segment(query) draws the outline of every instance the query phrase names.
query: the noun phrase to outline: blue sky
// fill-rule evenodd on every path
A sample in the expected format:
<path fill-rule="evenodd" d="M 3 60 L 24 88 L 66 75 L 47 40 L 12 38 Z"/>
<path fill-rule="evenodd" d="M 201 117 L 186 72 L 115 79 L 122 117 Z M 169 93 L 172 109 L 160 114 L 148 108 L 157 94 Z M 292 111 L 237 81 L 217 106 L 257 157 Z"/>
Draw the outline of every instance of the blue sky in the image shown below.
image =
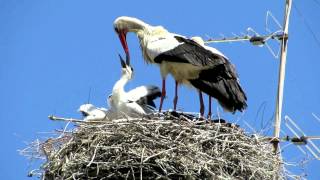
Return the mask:
<path fill-rule="evenodd" d="M 232 33 L 240 34 L 250 27 L 262 34 L 266 33 L 264 27 L 266 13 L 269 9 L 282 24 L 283 17 L 284 1 L 272 0 L 256 1 L 252 0 L 238 1 L 227 0 L 223 1 L 153 1 L 86 1 L 72 0 L 68 1 L 56 0 L 0 0 L 0 6 L 0 98 L 2 102 L 0 106 L 2 148 L 0 148 L 0 179 L 12 180 L 19 179 L 33 179 L 26 177 L 28 171 L 33 168 L 25 157 L 20 156 L 16 150 L 26 147 L 26 143 L 38 138 L 44 138 L 49 135 L 38 132 L 46 132 L 64 127 L 64 123 L 48 121 L 47 116 L 53 114 L 68 117 L 80 117 L 76 110 L 79 106 L 87 101 L 91 89 L 90 102 L 98 106 L 107 106 L 106 98 L 120 74 L 120 66 L 117 54 L 123 52 L 120 42 L 114 32 L 112 24 L 116 17 L 124 15 L 137 17 L 152 25 L 162 25 L 172 32 L 188 36 L 217 37 L 221 34 L 232 37 Z M 320 115 L 320 96 L 319 92 L 320 84 L 319 58 L 318 53 L 320 49 L 304 22 L 308 23 L 318 38 L 320 38 L 320 6 L 317 0 L 311 1 L 295 1 L 296 5 L 303 15 L 303 19 L 293 8 L 289 30 L 289 42 L 283 114 L 291 116 L 309 135 L 319 135 L 320 123 L 316 121 L 312 114 Z M 225 53 L 235 65 L 240 76 L 241 83 L 248 96 L 248 108 L 245 113 L 232 115 L 220 111 L 220 115 L 232 122 L 237 122 L 243 127 L 248 129 L 244 122 L 248 123 L 258 131 L 271 119 L 274 112 L 279 60 L 274 58 L 266 48 L 259 48 L 246 43 L 225 43 L 221 44 L 210 44 Z M 152 65 L 147 65 L 143 62 L 137 39 L 134 34 L 128 34 L 128 42 L 131 54 L 131 62 L 135 69 L 135 78 L 127 87 L 128 89 L 144 84 L 161 85 L 159 69 Z M 197 112 L 199 108 L 198 97 L 196 91 L 181 87 L 178 105 L 178 109 Z M 306 167 L 307 179 L 320 179 L 320 161 L 311 161 Z M 290 146 L 282 152 L 286 160 L 294 161 L 303 156 L 294 146 Z M 167 83 L 168 96 L 164 105 L 165 109 L 172 108 L 174 85 L 171 77 Z M 216 115 L 217 103 L 214 101 L 213 108 Z M 291 134 L 284 128 L 282 135 Z"/>

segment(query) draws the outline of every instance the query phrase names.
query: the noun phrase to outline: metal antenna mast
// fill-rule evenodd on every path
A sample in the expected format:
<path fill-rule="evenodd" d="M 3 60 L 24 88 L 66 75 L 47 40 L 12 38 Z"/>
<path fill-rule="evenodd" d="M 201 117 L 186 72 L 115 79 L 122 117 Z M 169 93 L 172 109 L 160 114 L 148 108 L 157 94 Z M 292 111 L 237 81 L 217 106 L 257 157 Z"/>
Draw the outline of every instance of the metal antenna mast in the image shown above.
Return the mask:
<path fill-rule="evenodd" d="M 288 34 L 289 23 L 290 11 L 291 13 L 292 0 L 285 0 L 285 6 L 284 19 L 283 26 L 281 32 L 279 31 L 265 35 L 258 35 L 256 32 L 254 36 L 246 35 L 241 37 L 237 37 L 217 39 L 209 39 L 204 43 L 212 43 L 229 42 L 248 41 L 254 45 L 262 46 L 270 39 L 275 39 L 280 41 L 281 50 L 280 51 L 280 61 L 278 81 L 276 104 L 275 116 L 273 140 L 271 141 L 274 145 L 274 151 L 277 152 L 278 150 L 278 145 L 280 141 L 280 131 L 282 114 L 283 96 L 284 83 L 287 52 Z"/>
<path fill-rule="evenodd" d="M 289 24 L 289 20 L 292 2 L 292 0 L 286 0 L 285 7 L 285 14 L 283 28 L 283 37 L 281 40 L 280 65 L 279 69 L 278 86 L 277 96 L 276 103 L 275 122 L 274 125 L 274 135 L 275 139 L 274 144 L 274 149 L 276 153 L 278 150 L 280 131 L 282 110 L 283 100 L 283 92 L 284 86 L 285 72 L 287 52 L 288 32 Z"/>

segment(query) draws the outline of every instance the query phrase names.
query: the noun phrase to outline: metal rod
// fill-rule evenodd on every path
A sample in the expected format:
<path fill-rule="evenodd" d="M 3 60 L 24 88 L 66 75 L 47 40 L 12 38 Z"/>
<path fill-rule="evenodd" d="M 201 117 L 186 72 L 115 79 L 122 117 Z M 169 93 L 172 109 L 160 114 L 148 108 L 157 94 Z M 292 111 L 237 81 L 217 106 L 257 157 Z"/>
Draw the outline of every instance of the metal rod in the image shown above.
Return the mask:
<path fill-rule="evenodd" d="M 283 101 L 283 91 L 284 87 L 285 71 L 286 64 L 287 48 L 287 44 L 288 38 L 282 38 L 281 43 L 281 50 L 280 63 L 279 72 L 278 87 L 276 103 L 276 110 L 274 128 L 274 136 L 275 138 L 279 138 L 280 133 L 281 121 L 281 117 Z M 283 31 L 284 35 L 288 35 L 289 21 L 290 14 L 292 2 L 292 0 L 286 0 L 285 9 L 285 15 L 284 20 Z M 277 152 L 278 150 L 279 141 L 274 143 L 274 151 Z"/>
<path fill-rule="evenodd" d="M 249 40 L 253 37 L 257 37 L 262 38 L 267 40 L 270 39 L 277 39 L 279 40 L 285 37 L 286 38 L 284 34 L 280 33 L 282 34 L 271 33 L 271 34 L 264 35 L 258 36 L 260 35 L 251 36 L 247 35 L 238 37 L 225 38 L 217 39 L 209 39 L 206 41 L 205 42 L 206 44 L 211 43 L 217 43 L 230 42 L 247 41 L 251 41 Z"/>
<path fill-rule="evenodd" d="M 303 137 L 305 139 L 309 142 L 308 140 L 320 140 L 320 136 L 293 136 L 296 137 L 301 138 Z M 279 138 L 280 141 L 282 142 L 291 141 L 293 137 L 286 136 L 284 137 Z M 268 141 L 273 142 L 274 138 L 275 137 L 265 137 L 262 139 Z M 287 128 L 292 128 L 290 127 L 289 127 Z"/>

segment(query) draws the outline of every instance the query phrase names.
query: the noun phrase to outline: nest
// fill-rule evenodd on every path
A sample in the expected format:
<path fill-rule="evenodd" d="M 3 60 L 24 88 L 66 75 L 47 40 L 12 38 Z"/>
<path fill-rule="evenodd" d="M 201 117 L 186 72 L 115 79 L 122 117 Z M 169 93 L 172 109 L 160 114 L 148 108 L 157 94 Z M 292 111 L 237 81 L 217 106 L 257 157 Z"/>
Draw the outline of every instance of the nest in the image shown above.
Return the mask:
<path fill-rule="evenodd" d="M 280 157 L 272 152 L 272 145 L 256 135 L 249 135 L 236 125 L 228 123 L 199 121 L 190 121 L 188 116 L 181 115 L 177 116 L 168 113 L 161 116 L 157 115 L 148 118 L 128 119 L 119 119 L 97 122 L 78 122 L 72 131 L 61 131 L 60 137 L 50 138 L 43 142 L 37 143 L 37 147 L 33 147 L 38 157 L 45 157 L 46 161 L 41 166 L 41 176 L 45 179 L 167 179 L 285 179 Z"/>

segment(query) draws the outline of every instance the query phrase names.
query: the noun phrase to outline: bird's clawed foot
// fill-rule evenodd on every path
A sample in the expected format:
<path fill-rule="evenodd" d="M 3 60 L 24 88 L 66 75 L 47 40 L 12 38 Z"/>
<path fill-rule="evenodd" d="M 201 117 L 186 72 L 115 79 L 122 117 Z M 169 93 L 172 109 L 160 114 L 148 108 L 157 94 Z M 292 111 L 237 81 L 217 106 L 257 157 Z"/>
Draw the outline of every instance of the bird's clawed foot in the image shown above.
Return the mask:
<path fill-rule="evenodd" d="M 207 119 L 210 120 L 211 120 L 212 115 L 210 111 L 207 116 Z"/>
<path fill-rule="evenodd" d="M 201 106 L 200 104 L 200 117 L 198 118 L 205 120 L 203 119 L 207 119 L 204 117 L 204 106 Z"/>

